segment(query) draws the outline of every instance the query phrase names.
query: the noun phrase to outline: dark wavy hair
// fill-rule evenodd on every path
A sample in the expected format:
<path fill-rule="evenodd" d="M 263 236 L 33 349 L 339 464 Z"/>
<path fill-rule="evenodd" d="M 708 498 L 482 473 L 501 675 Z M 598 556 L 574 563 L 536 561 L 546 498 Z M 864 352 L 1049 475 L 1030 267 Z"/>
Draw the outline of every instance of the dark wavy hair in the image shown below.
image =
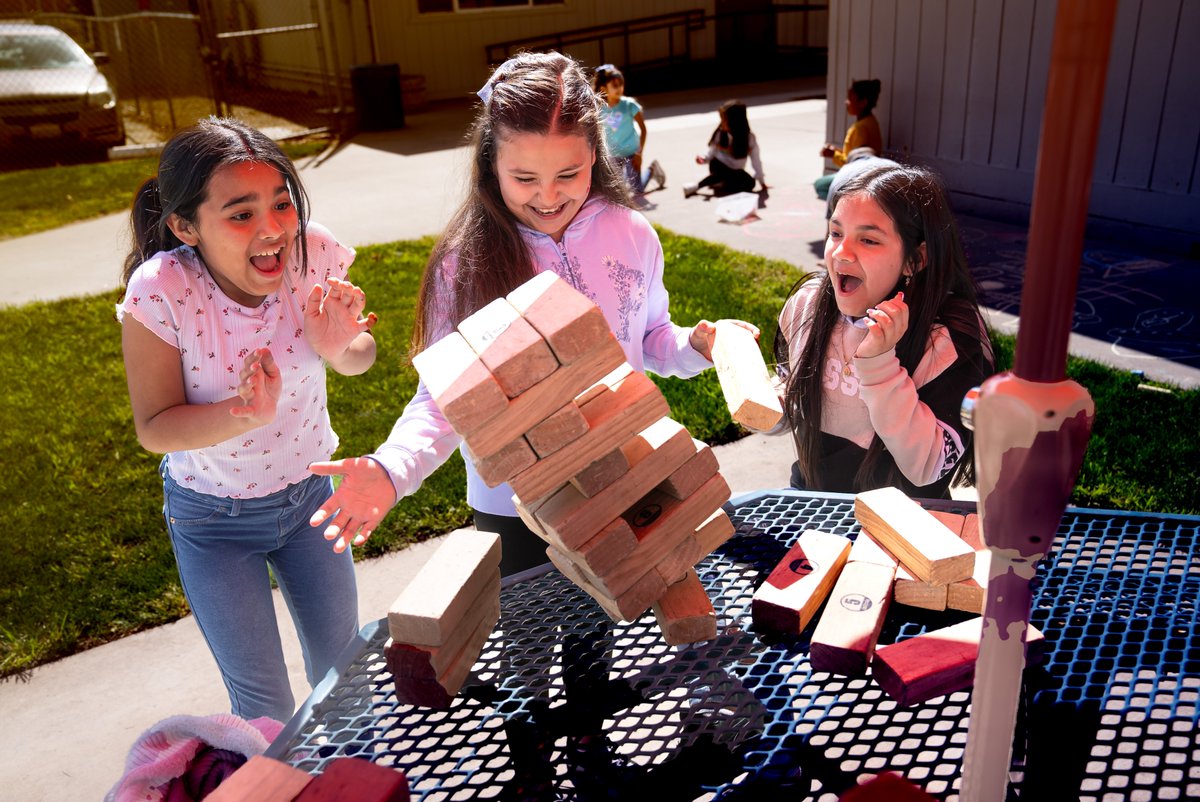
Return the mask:
<path fill-rule="evenodd" d="M 739 159 L 745 158 L 749 152 L 750 128 L 748 122 L 746 105 L 742 101 L 734 99 L 726 102 L 718 108 L 724 120 L 727 131 L 718 126 L 710 137 L 709 144 L 727 148 L 733 157 Z"/>
<path fill-rule="evenodd" d="M 135 195 L 131 211 L 132 249 L 125 259 L 120 286 L 125 286 L 138 266 L 159 251 L 169 251 L 183 244 L 170 229 L 168 221 L 173 213 L 194 225 L 198 207 L 206 200 L 209 180 L 218 169 L 228 165 L 249 162 L 261 163 L 274 167 L 285 180 L 299 219 L 300 266 L 303 271 L 307 265 L 306 229 L 308 218 L 308 198 L 294 165 L 274 141 L 261 132 L 236 119 L 213 116 L 177 133 L 164 147 L 159 159 L 157 175 L 144 182 Z"/>
<path fill-rule="evenodd" d="M 862 111 L 860 116 L 865 116 L 871 114 L 878 102 L 881 92 L 882 85 L 880 79 L 864 79 L 852 81 L 850 88 L 859 99 L 866 101 L 866 105 Z"/>
<path fill-rule="evenodd" d="M 428 346 L 446 321 L 454 325 L 493 300 L 516 288 L 535 275 L 535 261 L 502 197 L 495 165 L 500 142 L 513 134 L 559 134 L 583 136 L 597 156 L 591 172 L 591 193 L 619 206 L 630 206 L 628 188 L 620 170 L 609 157 L 602 127 L 602 101 L 593 90 L 581 66 L 572 58 L 555 53 L 521 53 L 492 75 L 490 99 L 480 105 L 470 133 L 473 150 L 470 190 L 434 247 L 422 278 L 412 342 L 412 353 L 418 353 Z M 456 272 L 450 284 L 443 272 L 446 260 L 453 255 L 457 260 Z"/>

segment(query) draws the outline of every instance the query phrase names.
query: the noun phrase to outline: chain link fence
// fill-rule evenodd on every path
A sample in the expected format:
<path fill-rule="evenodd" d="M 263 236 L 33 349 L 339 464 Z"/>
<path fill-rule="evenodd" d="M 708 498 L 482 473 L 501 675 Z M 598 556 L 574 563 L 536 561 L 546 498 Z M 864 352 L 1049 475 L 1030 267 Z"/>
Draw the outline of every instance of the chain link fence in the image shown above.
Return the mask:
<path fill-rule="evenodd" d="M 78 13 L 81 5 L 94 12 L 101 2 L 33 0 L 0 4 L 0 169 L 17 169 L 51 163 L 91 161 L 152 152 L 175 132 L 210 114 L 236 116 L 276 138 L 328 131 L 343 124 L 338 85 L 325 60 L 318 4 L 295 0 L 279 7 L 280 19 L 259 20 L 252 5 L 234 0 L 183 0 L 154 2 L 155 8 L 178 6 L 177 10 L 134 11 L 122 14 Z M 140 0 L 127 0 L 126 6 L 150 5 Z M 117 0 L 105 0 L 105 10 L 118 5 Z"/>

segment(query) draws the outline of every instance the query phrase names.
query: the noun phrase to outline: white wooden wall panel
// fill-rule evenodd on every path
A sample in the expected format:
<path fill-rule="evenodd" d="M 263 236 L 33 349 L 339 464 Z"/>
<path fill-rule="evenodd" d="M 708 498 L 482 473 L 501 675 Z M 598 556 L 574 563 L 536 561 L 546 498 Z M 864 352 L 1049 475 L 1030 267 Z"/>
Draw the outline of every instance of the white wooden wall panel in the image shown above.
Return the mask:
<path fill-rule="evenodd" d="M 942 97 L 943 77 L 946 73 L 945 64 L 946 38 L 946 10 L 943 3 L 921 2 L 920 18 L 921 24 L 919 40 L 916 103 L 914 110 L 914 136 L 910 144 L 893 139 L 885 144 L 888 150 L 933 155 L 937 153 L 938 143 L 939 121 L 942 113 Z M 884 108 L 880 113 L 890 113 Z"/>
<path fill-rule="evenodd" d="M 1024 121 L 1024 99 L 1028 92 L 1030 46 L 1032 35 L 1034 0 L 1006 0 L 1003 6 L 1003 17 L 999 30 L 997 54 L 998 58 L 993 124 L 990 134 L 990 146 L 987 162 L 1001 167 L 1018 168 Z"/>
<path fill-rule="evenodd" d="M 880 101 L 889 111 L 886 141 L 912 143 L 916 136 L 916 127 L 925 121 L 917 112 L 918 69 L 920 56 L 921 0 L 900 0 L 897 4 L 893 50 L 893 68 L 884 86 L 884 99 Z"/>
<path fill-rule="evenodd" d="M 1150 187 L 1153 191 L 1174 194 L 1186 194 L 1191 190 L 1192 174 L 1196 164 L 1196 147 L 1186 147 L 1187 142 L 1200 142 L 1200 71 L 1197 67 L 1197 60 L 1188 51 L 1200 45 L 1200 2 L 1184 2 L 1175 30 L 1173 55 L 1167 81 L 1159 146 L 1152 168 Z M 1180 147 L 1171 147 L 1171 141 L 1179 141 Z"/>
<path fill-rule="evenodd" d="M 1035 2 L 1032 33 L 1028 58 L 1028 70 L 1023 103 L 1023 120 L 1021 136 L 1021 145 L 1018 169 L 1031 172 L 1035 169 L 1047 81 L 1056 5 L 1048 2 Z"/>
<path fill-rule="evenodd" d="M 1127 94 L 1119 155 L 1112 181 L 1117 184 L 1135 188 L 1148 188 L 1157 138 L 1161 125 L 1167 73 L 1171 63 L 1175 29 L 1179 12 L 1179 0 L 1157 0 L 1151 5 L 1143 5 L 1139 16 L 1130 77 L 1130 90 Z"/>
<path fill-rule="evenodd" d="M 942 78 L 942 101 L 938 143 L 936 155 L 941 158 L 957 160 L 962 158 L 968 83 L 970 79 L 970 48 L 975 6 L 974 2 L 955 2 L 951 0 L 947 4 L 944 72 Z"/>
<path fill-rule="evenodd" d="M 966 85 L 966 101 L 963 127 L 962 158 L 966 161 L 984 164 L 989 163 L 995 116 L 1000 45 L 1003 37 L 1002 22 L 1003 5 L 998 2 L 977 5 L 971 22 L 970 47 Z"/>

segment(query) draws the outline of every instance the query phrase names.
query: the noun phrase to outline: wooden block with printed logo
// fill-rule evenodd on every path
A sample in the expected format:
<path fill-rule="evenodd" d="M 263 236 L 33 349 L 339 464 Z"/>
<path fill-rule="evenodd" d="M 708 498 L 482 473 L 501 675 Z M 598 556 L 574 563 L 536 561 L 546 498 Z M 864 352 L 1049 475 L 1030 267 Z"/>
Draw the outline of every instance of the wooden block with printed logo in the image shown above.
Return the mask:
<path fill-rule="evenodd" d="M 687 461 L 693 450 L 691 436 L 681 424 L 664 416 L 630 438 L 620 449 L 629 467 L 627 471 L 597 494 L 586 498 L 572 482 L 563 486 L 535 508 L 535 512 L 545 529 L 554 533 L 567 550 L 576 549 L 644 496 L 648 490 L 661 482 Z"/>
<path fill-rule="evenodd" d="M 651 570 L 645 573 L 632 585 L 622 593 L 614 597 L 596 586 L 588 575 L 564 553 L 551 546 L 546 551 L 552 563 L 571 581 L 591 596 L 612 619 L 617 622 L 635 620 L 666 592 L 666 586 L 657 573 Z"/>
<path fill-rule="evenodd" d="M 712 358 L 731 417 L 749 428 L 764 431 L 773 428 L 783 416 L 783 410 L 757 341 L 749 330 L 728 321 L 717 322 L 712 349 Z"/>
<path fill-rule="evenodd" d="M 588 431 L 587 420 L 575 403 L 571 402 L 566 404 L 556 412 L 535 426 L 526 433 L 525 438 L 538 457 L 545 457 L 559 450 L 580 437 Z"/>
<path fill-rule="evenodd" d="M 561 364 L 571 364 L 589 351 L 597 340 L 611 335 L 609 326 L 600 309 L 583 295 L 554 273 L 547 271 L 539 274 L 511 292 L 506 298 L 545 340 Z"/>
<path fill-rule="evenodd" d="M 548 344 L 506 299 L 498 298 L 464 319 L 458 326 L 458 330 L 479 356 L 509 398 L 514 398 L 558 369 L 559 364 Z"/>
<path fill-rule="evenodd" d="M 475 457 L 467 445 L 467 451 L 481 479 L 490 487 L 496 487 L 506 482 L 513 476 L 527 469 L 537 462 L 537 456 L 525 438 L 519 436 L 491 456 L 480 458 Z"/>
<path fill-rule="evenodd" d="M 690 569 L 682 579 L 668 586 L 662 597 L 651 606 L 667 644 L 676 645 L 714 639 L 717 633 L 716 615 L 711 601 L 696 572 Z"/>
<path fill-rule="evenodd" d="M 877 647 L 872 666 L 872 673 L 879 686 L 902 706 L 915 705 L 933 698 L 971 687 L 982 633 L 982 618 L 973 618 L 954 625 L 919 635 L 894 644 Z M 1026 665 L 1038 665 L 1044 654 L 1044 635 L 1030 624 L 1026 636 Z"/>
<path fill-rule="evenodd" d="M 567 484 L 572 476 L 659 419 L 667 416 L 670 410 L 665 398 L 650 378 L 624 365 L 621 370 L 615 371 L 604 379 L 607 389 L 580 407 L 589 424 L 589 431 L 570 446 L 540 460 L 534 465 L 511 479 L 513 492 L 529 507 Z"/>
<path fill-rule="evenodd" d="M 584 496 L 590 498 L 596 495 L 622 476 L 629 468 L 628 461 L 618 447 L 596 460 L 574 475 L 569 482 Z"/>
<path fill-rule="evenodd" d="M 957 535 L 896 487 L 886 487 L 860 493 L 855 496 L 855 514 L 857 521 L 875 537 L 915 578 L 937 585 L 946 585 L 971 576 L 974 565 L 975 552 Z"/>
<path fill-rule="evenodd" d="M 291 802 L 314 779 L 311 775 L 287 764 L 261 755 L 252 755 L 249 760 L 223 781 L 204 799 L 214 802 Z"/>
<path fill-rule="evenodd" d="M 323 773 L 314 778 L 296 798 L 296 802 L 406 802 L 410 799 L 408 783 L 403 771 L 376 764 L 368 760 L 354 757 L 340 757 L 328 762 Z"/>
<path fill-rule="evenodd" d="M 894 572 L 893 599 L 897 604 L 938 611 L 946 610 L 947 594 L 947 586 L 933 584 L 916 579 L 901 565 L 897 559 L 874 539 L 871 534 L 864 529 L 859 532 L 852 547 L 849 560 L 869 562 L 891 568 Z"/>
<path fill-rule="evenodd" d="M 412 364 L 444 416 L 460 435 L 472 431 L 486 421 L 504 412 L 509 406 L 508 397 L 476 353 L 459 332 L 452 332 L 413 357 Z"/>
<path fill-rule="evenodd" d="M 805 530 L 756 591 L 751 604 L 752 621 L 758 628 L 793 634 L 798 634 L 805 628 L 832 588 L 847 559 L 851 546 L 850 540 L 844 536 L 815 530 Z"/>
<path fill-rule="evenodd" d="M 500 562 L 500 537 L 494 533 L 472 530 L 458 530 L 446 536 L 422 569 L 399 594 L 388 613 L 389 633 L 395 642 L 427 646 L 441 646 L 495 574 Z"/>
<path fill-rule="evenodd" d="M 843 567 L 813 633 L 810 648 L 810 661 L 814 669 L 852 676 L 863 675 L 871 661 L 885 618 L 891 598 L 895 569 L 872 563 L 849 560 Z"/>
<path fill-rule="evenodd" d="M 585 391 L 605 375 L 625 364 L 625 355 L 615 338 L 610 334 L 605 338 L 597 341 L 591 352 L 569 365 L 563 366 L 510 401 L 505 409 L 470 431 L 460 431 L 475 457 L 486 457 L 498 451 L 518 436 L 523 435 L 560 409 L 566 401 Z"/>
<path fill-rule="evenodd" d="M 662 484 L 662 489 L 676 498 L 685 499 L 720 469 L 718 461 L 710 446 L 699 440 L 693 440 L 694 453 L 684 465 Z"/>

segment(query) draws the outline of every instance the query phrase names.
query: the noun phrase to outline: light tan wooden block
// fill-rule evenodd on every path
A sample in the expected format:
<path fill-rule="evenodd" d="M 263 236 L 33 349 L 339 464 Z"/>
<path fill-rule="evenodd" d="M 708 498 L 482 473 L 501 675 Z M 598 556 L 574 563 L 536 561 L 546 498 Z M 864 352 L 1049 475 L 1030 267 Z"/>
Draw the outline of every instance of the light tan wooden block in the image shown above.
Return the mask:
<path fill-rule="evenodd" d="M 528 431 L 526 439 L 538 457 L 545 457 L 557 451 L 577 439 L 588 431 L 588 422 L 578 407 L 572 402 L 565 405 L 546 419 Z"/>
<path fill-rule="evenodd" d="M 469 675 L 471 669 L 477 661 L 499 618 L 499 595 L 497 591 L 497 605 L 493 608 L 489 608 L 487 616 L 476 623 L 463 644 L 451 658 L 449 663 L 438 674 L 438 681 L 450 696 L 456 695 Z"/>
<path fill-rule="evenodd" d="M 419 646 L 391 641 L 385 650 L 389 669 L 396 677 L 413 677 L 427 679 L 435 679 L 448 673 L 455 661 L 478 628 L 487 622 L 489 632 L 500 616 L 500 574 L 497 570 L 492 579 L 483 588 L 445 642 L 439 646 Z"/>
<path fill-rule="evenodd" d="M 568 484 L 556 491 L 534 509 L 545 530 L 555 533 L 567 550 L 577 548 L 645 495 L 652 488 L 685 463 L 692 452 L 692 438 L 683 425 L 664 416 L 630 438 L 621 450 L 629 469 L 606 488 L 589 498 L 580 493 L 574 484 Z"/>
<path fill-rule="evenodd" d="M 916 578 L 938 585 L 945 585 L 971 576 L 974 564 L 974 550 L 927 511 L 897 488 L 887 487 L 860 493 L 855 496 L 855 514 L 857 521 L 875 537 Z"/>
<path fill-rule="evenodd" d="M 673 549 L 654 567 L 668 586 L 681 581 L 697 562 L 705 556 L 695 536 L 691 535 L 687 537 Z"/>
<path fill-rule="evenodd" d="M 710 598 L 694 570 L 689 570 L 682 580 L 669 585 L 660 599 L 651 606 L 667 644 L 674 645 L 710 640 L 717 636 L 716 614 Z"/>
<path fill-rule="evenodd" d="M 857 561 L 868 562 L 893 569 L 894 574 L 893 599 L 897 604 L 938 611 L 946 610 L 947 594 L 947 586 L 942 585 L 938 586 L 917 579 L 902 566 L 897 559 L 874 539 L 869 532 L 864 529 L 859 531 L 851 550 L 849 561 Z"/>
<path fill-rule="evenodd" d="M 584 496 L 589 498 L 596 495 L 610 485 L 628 471 L 630 465 L 623 452 L 618 447 L 596 460 L 577 473 L 571 478 L 571 484 Z"/>
<path fill-rule="evenodd" d="M 930 511 L 958 535 L 976 552 L 974 569 L 971 578 L 957 581 L 947 586 L 946 609 L 950 609 L 981 614 L 983 610 L 991 558 L 991 551 L 984 546 L 978 528 L 978 515 L 973 513 L 965 516 L 953 516 L 953 514 Z M 957 518 L 957 527 L 951 518 Z"/>
<path fill-rule="evenodd" d="M 547 342 L 561 364 L 571 364 L 593 348 L 596 340 L 611 336 L 610 328 L 600 309 L 583 295 L 554 273 L 546 271 L 526 282 L 507 296 L 509 301 Z"/>
<path fill-rule="evenodd" d="M 255 755 L 217 786 L 205 799 L 211 802 L 292 802 L 312 780 L 312 776 L 285 763 L 260 755 Z"/>
<path fill-rule="evenodd" d="M 712 350 L 712 358 L 732 419 L 750 428 L 763 431 L 773 428 L 783 416 L 781 404 L 770 377 L 758 343 L 750 331 L 733 323 L 723 321 L 717 323 Z"/>
<path fill-rule="evenodd" d="M 466 318 L 458 325 L 458 330 L 490 371 L 509 398 L 514 398 L 558 369 L 559 364 L 548 344 L 506 299 L 498 298 Z"/>
<path fill-rule="evenodd" d="M 696 529 L 695 536 L 703 556 L 710 554 L 730 539 L 735 532 L 735 527 L 723 509 L 718 509 Z"/>
<path fill-rule="evenodd" d="M 876 681 L 884 691 L 902 706 L 915 705 L 933 698 L 971 687 L 982 633 L 982 618 L 975 618 L 923 634 L 894 644 L 878 647 L 872 665 L 872 672 Z M 1037 665 L 1044 655 L 1044 635 L 1030 624 L 1026 636 L 1026 665 Z"/>
<path fill-rule="evenodd" d="M 444 643 L 481 591 L 493 577 L 499 565 L 501 548 L 499 534 L 473 530 L 458 530 L 446 536 L 428 561 L 398 596 L 388 613 L 389 632 L 395 642 L 427 646 L 438 646 Z"/>
<path fill-rule="evenodd" d="M 816 626 L 810 643 L 810 661 L 814 669 L 852 676 L 863 675 L 872 658 L 890 602 L 895 569 L 868 562 L 849 561 L 842 569 Z"/>
<path fill-rule="evenodd" d="M 794 634 L 801 633 L 830 592 L 849 554 L 851 543 L 847 537 L 817 530 L 805 530 L 756 591 L 752 599 L 751 610 L 753 622 L 759 628 Z"/>
<path fill-rule="evenodd" d="M 611 336 L 598 342 L 593 351 L 570 365 L 563 366 L 509 402 L 506 409 L 468 432 L 461 432 L 475 456 L 484 457 L 493 454 L 516 437 L 524 434 L 561 408 L 563 404 L 591 386 L 602 376 L 625 363 L 625 355 L 615 338 Z"/>
<path fill-rule="evenodd" d="M 474 430 L 486 421 L 506 411 L 509 404 L 508 398 L 493 376 L 464 338 L 457 332 L 452 332 L 413 357 L 412 364 L 444 416 L 460 435 Z"/>
<path fill-rule="evenodd" d="M 729 499 L 729 488 L 723 477 L 718 474 L 687 500 L 678 500 L 658 490 L 652 491 L 622 515 L 638 538 L 638 546 L 615 570 L 603 577 L 589 576 L 593 584 L 611 596 L 618 596 L 631 587 L 647 572 L 657 574 L 654 568 L 675 548 L 708 519 L 712 512 Z"/>
<path fill-rule="evenodd" d="M 570 446 L 540 460 L 534 465 L 511 479 L 512 490 L 528 506 L 568 484 L 572 476 L 659 419 L 667 416 L 670 410 L 665 398 L 651 379 L 639 372 L 631 371 L 607 392 L 581 406 L 589 425 L 589 431 Z"/>
<path fill-rule="evenodd" d="M 886 567 L 897 568 L 899 564 L 898 560 L 872 537 L 868 531 L 860 529 L 854 540 L 848 557 L 848 561 L 868 562 Z"/>
<path fill-rule="evenodd" d="M 593 584 L 589 576 L 574 563 L 568 556 L 551 546 L 546 551 L 552 563 L 571 581 L 591 596 L 614 621 L 633 621 L 643 613 L 666 592 L 666 586 L 656 572 L 648 571 L 630 588 L 615 598 Z"/>
<path fill-rule="evenodd" d="M 940 522 L 949 530 L 960 537 L 965 520 L 965 516 L 959 514 L 946 512 L 937 510 L 928 510 L 929 513 Z"/>
<path fill-rule="evenodd" d="M 518 498 L 514 495 L 512 499 L 517 512 L 523 523 L 536 535 L 546 542 L 551 542 L 540 521 L 533 512 L 523 505 Z"/>
<path fill-rule="evenodd" d="M 481 479 L 490 487 L 496 487 L 506 482 L 513 476 L 527 469 L 537 462 L 537 455 L 524 437 L 518 437 L 494 454 L 483 458 L 475 457 L 467 445 L 467 450 Z"/>
<path fill-rule="evenodd" d="M 663 482 L 662 489 L 676 498 L 685 499 L 720 469 L 715 454 L 708 445 L 699 440 L 693 440 L 694 453 L 681 469 Z"/>

